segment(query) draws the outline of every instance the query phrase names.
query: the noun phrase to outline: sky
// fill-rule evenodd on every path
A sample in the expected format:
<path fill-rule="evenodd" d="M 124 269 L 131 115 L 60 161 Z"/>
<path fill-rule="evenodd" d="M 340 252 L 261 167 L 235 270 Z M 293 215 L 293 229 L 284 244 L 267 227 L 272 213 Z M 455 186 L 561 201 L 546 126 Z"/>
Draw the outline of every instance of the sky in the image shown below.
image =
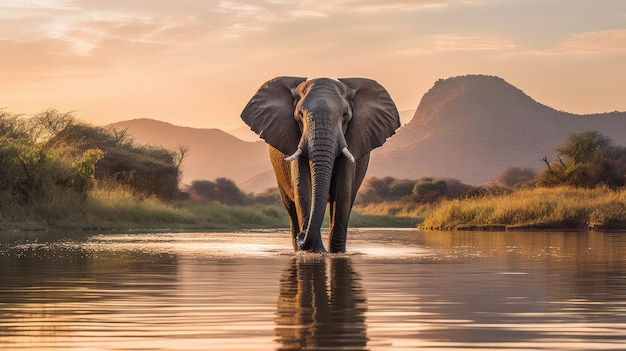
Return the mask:
<path fill-rule="evenodd" d="M 238 114 L 263 82 L 277 76 L 326 77 L 364 77 L 374 79 L 387 88 L 400 111 L 416 109 L 422 97 L 438 79 L 469 74 L 496 75 L 521 89 L 537 101 L 560 110 L 580 114 L 626 110 L 626 0 L 262 0 L 256 1 L 174 0 L 0 0 L 0 108 L 10 112 L 31 115 L 52 108 L 62 112 L 72 111 L 78 119 L 96 125 L 137 118 L 151 118 L 183 126 L 229 130 L 243 126 Z"/>

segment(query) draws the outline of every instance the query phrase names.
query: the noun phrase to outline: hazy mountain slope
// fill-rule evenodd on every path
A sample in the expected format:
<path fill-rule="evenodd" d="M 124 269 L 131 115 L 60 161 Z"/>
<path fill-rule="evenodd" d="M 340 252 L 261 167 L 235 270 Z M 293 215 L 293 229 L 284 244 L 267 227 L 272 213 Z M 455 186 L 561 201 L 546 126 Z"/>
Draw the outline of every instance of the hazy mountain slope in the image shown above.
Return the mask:
<path fill-rule="evenodd" d="M 618 143 L 622 143 L 626 136 L 626 113 L 615 113 L 580 116 L 555 110 L 538 103 L 523 92 L 498 77 L 475 75 L 440 80 L 423 96 L 413 119 L 382 147 L 373 153 L 369 176 L 390 175 L 403 178 L 418 178 L 424 176 L 449 177 L 457 178 L 469 183 L 479 184 L 496 179 L 507 167 L 517 166 L 538 169 L 544 166 L 542 159 L 544 155 L 553 155 L 556 147 L 560 146 L 570 133 L 590 129 L 595 129 L 611 137 Z"/>
<path fill-rule="evenodd" d="M 201 129 L 177 126 L 164 122 L 148 119 L 138 119 L 110 124 L 113 128 L 126 129 L 128 134 L 138 143 L 143 144 L 160 145 L 169 149 L 178 149 L 181 145 L 187 147 L 189 150 L 182 166 L 183 170 L 183 182 L 188 184 L 192 181 L 198 179 L 212 180 L 218 177 L 227 177 L 238 183 L 242 183 L 265 171 L 270 170 L 270 166 L 265 143 L 261 141 L 255 142 L 246 142 L 218 129 Z"/>
<path fill-rule="evenodd" d="M 243 126 L 245 127 L 242 127 L 226 131 L 227 133 L 232 135 L 244 141 L 248 141 L 252 142 L 259 141 L 261 140 L 259 136 L 251 130 L 248 126 Z"/>

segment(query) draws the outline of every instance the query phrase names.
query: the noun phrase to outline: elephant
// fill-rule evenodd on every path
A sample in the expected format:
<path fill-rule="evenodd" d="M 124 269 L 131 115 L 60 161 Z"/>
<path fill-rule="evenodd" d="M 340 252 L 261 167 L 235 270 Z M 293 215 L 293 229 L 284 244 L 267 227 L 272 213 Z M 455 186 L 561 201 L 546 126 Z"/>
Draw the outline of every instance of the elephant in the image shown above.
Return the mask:
<path fill-rule="evenodd" d="M 246 105 L 241 114 L 242 120 L 268 144 L 269 156 L 276 178 L 281 200 L 289 217 L 294 249 L 318 253 L 327 253 L 321 235 L 321 228 L 327 205 L 329 202 L 329 245 L 331 253 L 344 253 L 346 249 L 348 222 L 357 192 L 365 176 L 372 150 L 382 145 L 400 126 L 399 114 L 395 104 L 386 89 L 374 80 L 363 78 L 344 78 L 336 80 L 328 78 L 277 77 L 264 83 Z"/>

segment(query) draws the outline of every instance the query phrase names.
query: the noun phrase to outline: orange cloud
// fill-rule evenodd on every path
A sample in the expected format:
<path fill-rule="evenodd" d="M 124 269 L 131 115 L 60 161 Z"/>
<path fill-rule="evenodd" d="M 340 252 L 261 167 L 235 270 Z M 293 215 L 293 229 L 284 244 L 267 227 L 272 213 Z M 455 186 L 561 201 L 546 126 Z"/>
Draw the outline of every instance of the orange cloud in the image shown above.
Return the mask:
<path fill-rule="evenodd" d="M 371 12 L 394 10 L 407 11 L 428 8 L 449 7 L 449 1 L 443 0 L 422 0 L 418 1 L 414 0 L 360 0 L 358 1 L 351 1 L 342 6 L 343 8 L 354 11 Z"/>
<path fill-rule="evenodd" d="M 435 37 L 435 39 L 433 51 L 469 51 L 492 50 L 498 50 L 515 48 L 516 46 L 514 42 L 507 38 L 496 36 L 468 36 L 446 35 L 439 35 Z"/>
<path fill-rule="evenodd" d="M 591 54 L 598 53 L 621 52 L 626 52 L 626 29 L 617 29 L 611 30 L 582 33 L 574 35 L 569 39 L 562 43 L 558 51 L 559 53 L 576 54 Z"/>
<path fill-rule="evenodd" d="M 498 36 L 478 36 L 456 35 L 436 35 L 430 44 L 419 47 L 398 51 L 397 54 L 404 56 L 416 56 L 441 52 L 464 51 L 482 51 L 505 50 L 516 48 L 516 44 L 510 39 Z"/>

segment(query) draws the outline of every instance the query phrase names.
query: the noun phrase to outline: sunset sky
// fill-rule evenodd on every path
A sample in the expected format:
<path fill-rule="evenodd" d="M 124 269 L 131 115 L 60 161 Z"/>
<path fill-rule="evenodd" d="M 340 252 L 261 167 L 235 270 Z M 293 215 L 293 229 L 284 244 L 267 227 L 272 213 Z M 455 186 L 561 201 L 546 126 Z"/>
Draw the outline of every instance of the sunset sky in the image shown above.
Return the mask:
<path fill-rule="evenodd" d="M 577 113 L 626 111 L 626 0 L 267 0 L 263 1 L 171 0 L 0 0 L 0 107 L 14 113 L 33 114 L 51 107 L 63 112 L 72 111 L 81 120 L 98 125 L 135 118 L 152 118 L 184 126 L 232 129 L 243 125 L 238 116 L 250 97 L 264 81 L 279 75 L 315 77 L 367 77 L 377 80 L 388 89 L 400 110 L 415 109 L 423 95 L 437 79 L 466 74 L 484 74 L 500 76 L 538 101 L 560 110 Z"/>

